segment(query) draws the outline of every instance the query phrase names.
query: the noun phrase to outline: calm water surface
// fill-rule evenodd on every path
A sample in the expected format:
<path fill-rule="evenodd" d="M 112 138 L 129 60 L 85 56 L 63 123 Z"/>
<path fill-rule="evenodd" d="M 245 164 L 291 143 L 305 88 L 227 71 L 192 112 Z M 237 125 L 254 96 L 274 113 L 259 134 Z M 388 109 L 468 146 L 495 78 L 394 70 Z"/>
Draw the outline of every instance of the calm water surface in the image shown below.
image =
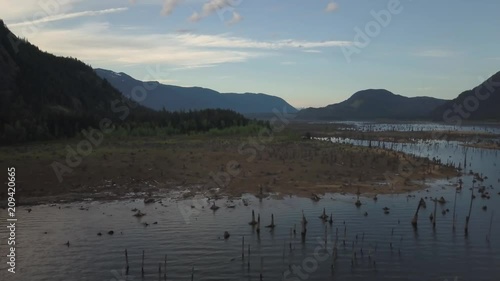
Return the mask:
<path fill-rule="evenodd" d="M 426 123 L 388 123 L 379 122 L 357 121 L 334 121 L 336 122 L 330 122 L 347 126 L 343 129 L 349 130 L 366 131 L 415 131 L 415 132 L 422 131 L 455 131 L 470 132 L 483 133 L 500 134 L 500 125 L 495 123 L 484 125 L 486 124 L 470 124 L 458 126 L 445 123 L 434 123 L 430 122 Z"/>
<path fill-rule="evenodd" d="M 283 272 L 289 280 L 500 280 L 500 170 L 497 165 L 499 151 L 469 148 L 467 152 L 467 168 L 488 177 L 483 183 L 492 199 L 477 197 L 473 202 L 468 236 L 464 236 L 464 226 L 470 203 L 472 176 L 463 176 L 464 188 L 456 197 L 456 231 L 452 229 L 456 179 L 433 182 L 428 190 L 398 195 L 379 195 L 377 201 L 367 197 L 361 197 L 362 206 L 358 209 L 354 204 L 356 197 L 351 195 L 328 194 L 318 203 L 306 198 L 265 199 L 261 201 L 252 196 L 246 196 L 250 203 L 246 207 L 240 199 L 234 201 L 235 208 L 227 208 L 227 199 L 221 199 L 215 203 L 222 208 L 214 212 L 208 208 L 212 205 L 205 199 L 178 201 L 169 199 L 167 195 L 159 202 L 147 205 L 141 200 L 78 203 L 34 206 L 29 214 L 24 206 L 18 209 L 17 250 L 17 272 L 13 278 L 4 274 L 7 268 L 4 257 L 0 264 L 1 280 L 159 280 L 158 269 L 167 254 L 167 280 L 191 280 L 191 273 L 195 280 L 258 280 L 261 272 L 264 280 L 284 280 Z M 436 157 L 446 163 L 464 163 L 465 148 L 454 142 L 418 142 L 414 144 L 396 144 L 384 143 L 385 147 L 431 158 Z M 437 226 L 434 230 L 429 217 L 435 205 L 428 198 L 442 196 L 449 202 L 444 205 L 437 205 Z M 410 223 L 420 198 L 426 198 L 427 207 L 420 211 L 418 229 L 414 230 Z M 249 224 L 252 210 L 261 215 L 262 229 L 258 236 Z M 305 244 L 300 239 L 300 221 L 303 209 L 309 222 Z M 333 224 L 324 223 L 318 218 L 324 209 L 333 215 Z M 358 140 L 328 139 L 335 142 L 348 142 L 359 145 L 369 145 Z M 133 216 L 132 208 L 137 208 L 148 214 L 140 219 Z M 271 214 L 275 216 L 276 227 L 273 232 L 263 226 L 270 224 Z M 128 252 L 130 269 L 125 275 L 125 248 Z M 141 277 L 142 250 L 145 251 L 145 275 Z M 332 254 L 333 246 L 337 245 L 338 259 L 333 263 Z M 245 236 L 245 259 L 241 257 L 242 240 Z M 1 241 L 6 241 L 7 231 L 0 228 Z M 232 234 L 228 240 L 222 239 L 225 230 Z M 1 211 L 0 219 L 5 221 L 7 212 Z M 5 256 L 5 243 L 1 242 L 2 256 Z M 296 235 L 290 234 L 295 224 L 298 230 Z M 383 207 L 390 207 L 390 214 L 384 214 Z M 251 248 L 250 257 L 247 252 L 248 244 Z M 111 230 L 115 231 L 113 235 L 106 234 Z M 70 246 L 63 245 L 69 240 Z"/>

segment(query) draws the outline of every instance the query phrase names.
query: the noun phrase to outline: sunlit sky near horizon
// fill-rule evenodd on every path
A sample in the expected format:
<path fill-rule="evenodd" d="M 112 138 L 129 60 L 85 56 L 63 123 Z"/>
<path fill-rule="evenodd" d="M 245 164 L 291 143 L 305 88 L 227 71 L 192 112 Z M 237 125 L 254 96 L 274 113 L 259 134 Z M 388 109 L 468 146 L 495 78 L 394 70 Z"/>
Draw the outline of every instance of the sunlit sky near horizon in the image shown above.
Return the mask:
<path fill-rule="evenodd" d="M 75 57 L 96 68 L 103 68 L 126 73 L 140 80 L 158 80 L 163 83 L 184 86 L 200 86 L 223 92 L 247 92 L 264 93 L 282 97 L 295 107 L 323 106 L 342 101 L 357 91 L 370 88 L 383 88 L 404 96 L 430 96 L 449 99 L 456 97 L 462 91 L 470 89 L 500 70 L 500 0 L 467 1 L 459 0 L 278 0 L 86 0 L 1 0 L 0 5 L 0 17 L 15 34 L 25 38 L 43 50 L 59 55 Z M 151 75 L 151 70 L 161 69 L 158 75 Z"/>

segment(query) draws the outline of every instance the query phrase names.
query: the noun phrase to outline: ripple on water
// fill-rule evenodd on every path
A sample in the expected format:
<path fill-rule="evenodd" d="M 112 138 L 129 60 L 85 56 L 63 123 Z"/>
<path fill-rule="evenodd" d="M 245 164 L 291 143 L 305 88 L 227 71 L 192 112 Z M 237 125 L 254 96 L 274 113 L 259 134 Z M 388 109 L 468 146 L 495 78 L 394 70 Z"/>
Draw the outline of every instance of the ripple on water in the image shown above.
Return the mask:
<path fill-rule="evenodd" d="M 141 201 L 91 202 L 64 204 L 53 207 L 45 205 L 30 207 L 34 210 L 30 214 L 21 207 L 18 211 L 18 272 L 13 280 L 126 280 L 121 274 L 125 266 L 124 250 L 128 251 L 131 278 L 140 280 L 142 251 L 145 251 L 145 280 L 158 280 L 158 264 L 163 264 L 164 256 L 168 255 L 167 272 L 170 280 L 189 280 L 194 266 L 195 280 L 257 280 L 261 269 L 260 262 L 262 257 L 264 280 L 280 280 L 289 267 L 299 266 L 308 280 L 323 280 L 331 278 L 332 250 L 336 240 L 338 249 L 334 275 L 339 280 L 452 280 L 456 276 L 461 280 L 496 280 L 500 273 L 500 196 L 493 196 L 488 200 L 479 197 L 474 199 L 468 238 L 464 234 L 464 225 L 470 202 L 470 190 L 466 188 L 456 198 L 456 228 L 453 232 L 453 204 L 455 189 L 446 181 L 436 181 L 429 192 L 419 191 L 411 193 L 415 198 L 404 195 L 378 195 L 379 201 L 361 197 L 363 205 L 359 208 L 354 207 L 355 197 L 351 195 L 328 194 L 319 202 L 293 197 L 280 200 L 259 200 L 251 197 L 249 207 L 236 200 L 236 209 L 224 209 L 224 199 L 217 202 L 222 208 L 215 213 L 207 208 L 193 210 L 190 215 L 181 211 L 183 206 L 190 206 L 192 202 L 163 200 L 167 207 L 157 203 L 146 205 Z M 499 170 L 494 164 L 498 158 L 497 152 L 477 149 L 470 149 L 467 157 L 470 168 L 489 177 L 483 185 L 497 187 L 489 193 L 498 194 Z M 418 144 L 406 146 L 405 151 L 424 156 L 463 161 L 463 151 L 461 147 L 443 143 L 438 145 Z M 417 231 L 410 224 L 420 198 L 425 197 L 444 197 L 449 201 L 445 206 L 437 205 L 437 224 L 435 231 L 428 216 L 434 212 L 434 204 L 427 198 L 427 208 L 420 210 Z M 248 224 L 252 210 L 261 215 L 262 229 L 259 237 Z M 303 209 L 309 222 L 306 243 L 300 242 L 300 221 Z M 327 214 L 333 213 L 333 225 L 325 224 L 318 218 L 324 207 Z M 148 214 L 140 219 L 133 217 L 132 208 L 137 208 Z M 271 213 L 275 216 L 276 227 L 273 232 L 263 226 L 270 223 Z M 486 241 L 492 212 L 499 214 L 494 216 L 490 242 Z M 245 262 L 241 258 L 241 236 L 245 236 Z M 6 229 L 0 229 L 0 238 L 4 242 L 8 234 Z M 290 239 L 290 231 L 296 224 L 297 234 Z M 467 176 L 463 180 L 467 188 L 473 180 Z M 305 280 L 295 275 L 290 273 L 289 280 Z M 222 238 L 225 230 L 232 235 L 227 241 Z M 324 238 L 326 228 L 328 237 L 325 254 Z M 390 207 L 390 214 L 384 214 L 383 207 Z M 319 261 L 314 258 L 315 253 L 326 260 Z M 6 263 L 1 262 L 0 271 L 6 270 Z M 247 252 L 247 245 L 251 246 L 250 259 Z M 487 211 L 480 210 L 483 205 L 488 205 Z M 443 209 L 451 209 L 445 215 L 441 213 Z M 5 212 L 1 212 L 0 219 L 5 220 Z M 354 252 L 357 256 L 352 267 Z M 64 245 L 69 239 L 70 247 Z M 107 234 L 112 229 L 115 235 Z"/>

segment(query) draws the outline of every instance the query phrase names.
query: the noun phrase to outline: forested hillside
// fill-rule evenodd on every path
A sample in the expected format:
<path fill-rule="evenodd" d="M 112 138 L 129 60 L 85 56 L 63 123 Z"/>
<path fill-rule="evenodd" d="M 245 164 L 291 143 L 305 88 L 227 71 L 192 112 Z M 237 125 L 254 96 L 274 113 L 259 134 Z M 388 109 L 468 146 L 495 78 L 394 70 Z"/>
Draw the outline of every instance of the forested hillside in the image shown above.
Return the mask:
<path fill-rule="evenodd" d="M 143 133 L 186 133 L 246 125 L 251 121 L 239 114 L 229 110 L 208 110 L 188 112 L 177 112 L 155 111 L 139 105 L 126 98 L 105 80 L 100 78 L 91 67 L 74 58 L 58 57 L 42 51 L 27 41 L 14 36 L 0 19 L 0 143 L 9 144 L 32 141 L 74 137 L 83 129 L 91 127 L 98 128 L 102 118 L 109 118 L 116 127 Z"/>
<path fill-rule="evenodd" d="M 375 120 L 380 119 L 403 120 L 414 120 L 429 119 L 431 111 L 438 106 L 444 104 L 445 100 L 428 97 L 414 97 L 410 98 L 394 94 L 392 92 L 382 89 L 370 89 L 357 92 L 348 99 L 340 103 L 331 105 L 321 108 L 308 108 L 300 111 L 298 115 L 299 119 L 334 120 Z"/>
<path fill-rule="evenodd" d="M 461 120 L 484 121 L 500 121 L 500 72 L 498 72 L 473 89 L 462 92 L 458 97 L 434 109 L 433 114 L 433 119 L 436 121 L 442 121 L 459 124 Z M 460 113 L 460 108 L 464 113 Z"/>

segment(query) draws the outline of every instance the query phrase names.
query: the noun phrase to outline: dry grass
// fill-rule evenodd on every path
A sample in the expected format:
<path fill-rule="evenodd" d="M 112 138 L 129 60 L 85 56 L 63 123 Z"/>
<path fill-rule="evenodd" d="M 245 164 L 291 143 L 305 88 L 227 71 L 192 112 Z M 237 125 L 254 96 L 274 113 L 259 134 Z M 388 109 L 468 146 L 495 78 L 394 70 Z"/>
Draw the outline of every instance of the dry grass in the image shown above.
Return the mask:
<path fill-rule="evenodd" d="M 107 197 L 117 197 L 129 192 L 171 190 L 181 187 L 198 191 L 237 196 L 246 193 L 257 194 L 261 186 L 266 193 L 289 194 L 308 196 L 330 192 L 363 193 L 400 193 L 423 188 L 422 179 L 448 177 L 456 174 L 454 169 L 433 164 L 429 161 L 375 148 L 368 148 L 306 140 L 282 136 L 275 137 L 271 142 L 263 143 L 257 140 L 240 137 L 181 136 L 166 139 L 152 138 L 108 139 L 99 146 L 69 173 L 63 175 L 63 181 L 59 182 L 51 165 L 55 161 L 65 164 L 66 146 L 75 148 L 78 140 L 0 148 L 0 165 L 4 171 L 7 166 L 16 166 L 18 187 L 17 194 L 24 198 L 50 196 L 63 197 L 72 200 L 103 193 Z M 390 185 L 385 184 L 389 178 Z"/>

